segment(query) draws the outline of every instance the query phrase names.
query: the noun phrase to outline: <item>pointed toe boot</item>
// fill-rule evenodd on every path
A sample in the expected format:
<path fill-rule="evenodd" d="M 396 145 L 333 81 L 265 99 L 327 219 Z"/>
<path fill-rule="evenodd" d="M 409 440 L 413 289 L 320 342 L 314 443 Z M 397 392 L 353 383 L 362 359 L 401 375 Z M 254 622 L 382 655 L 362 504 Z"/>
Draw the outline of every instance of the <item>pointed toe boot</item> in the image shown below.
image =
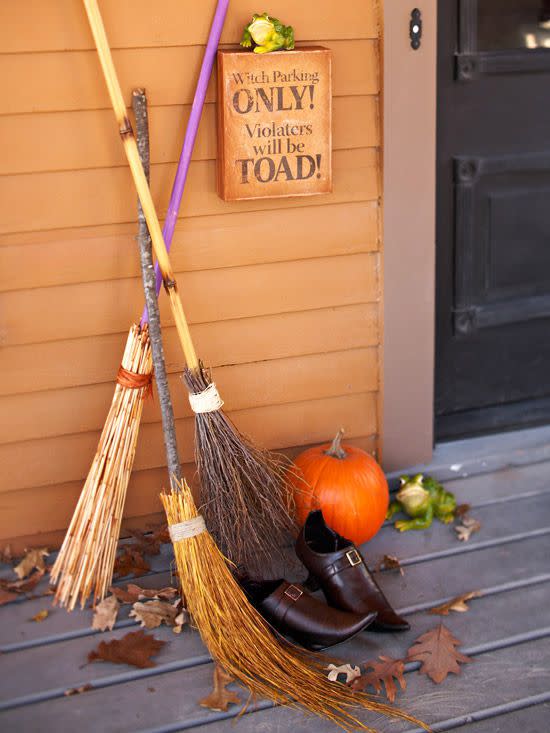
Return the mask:
<path fill-rule="evenodd" d="M 384 632 L 407 631 L 410 627 L 409 623 L 395 612 L 372 576 L 360 552 L 354 544 L 337 533 L 326 525 L 321 510 L 311 511 L 298 537 L 296 545 L 296 553 L 309 572 L 309 577 L 306 583 L 307 587 L 313 590 L 321 588 L 330 606 L 338 609 L 360 614 L 376 611 L 378 616 L 369 627 L 370 631 Z"/>
<path fill-rule="evenodd" d="M 332 608 L 309 594 L 303 586 L 280 579 L 272 581 L 243 581 L 242 586 L 249 599 L 266 620 L 278 631 L 307 649 L 317 651 L 336 645 L 351 638 L 366 628 L 376 617 L 376 612 L 370 611 L 364 614 L 351 613 Z"/>

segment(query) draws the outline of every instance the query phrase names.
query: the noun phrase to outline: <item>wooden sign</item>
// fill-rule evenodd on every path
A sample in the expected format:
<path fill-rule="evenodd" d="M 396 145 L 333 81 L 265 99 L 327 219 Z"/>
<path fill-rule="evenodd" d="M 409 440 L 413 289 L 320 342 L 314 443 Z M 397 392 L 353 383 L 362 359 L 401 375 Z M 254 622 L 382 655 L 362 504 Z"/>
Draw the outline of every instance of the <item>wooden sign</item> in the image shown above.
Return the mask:
<path fill-rule="evenodd" d="M 225 201 L 274 197 L 300 196 L 327 193 L 332 190 L 331 149 L 331 50 L 320 47 L 310 47 L 289 51 L 258 54 L 245 50 L 218 51 L 218 193 Z"/>

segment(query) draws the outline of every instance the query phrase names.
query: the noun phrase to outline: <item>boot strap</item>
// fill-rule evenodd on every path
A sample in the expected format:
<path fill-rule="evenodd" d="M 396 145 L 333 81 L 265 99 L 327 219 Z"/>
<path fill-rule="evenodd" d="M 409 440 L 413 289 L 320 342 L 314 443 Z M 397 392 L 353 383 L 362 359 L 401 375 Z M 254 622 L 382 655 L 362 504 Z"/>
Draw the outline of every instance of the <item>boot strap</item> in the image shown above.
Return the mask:
<path fill-rule="evenodd" d="M 354 547 L 346 552 L 331 564 L 325 567 L 323 574 L 329 577 L 338 573 L 350 567 L 354 567 L 363 563 L 363 560 L 357 549 Z"/>

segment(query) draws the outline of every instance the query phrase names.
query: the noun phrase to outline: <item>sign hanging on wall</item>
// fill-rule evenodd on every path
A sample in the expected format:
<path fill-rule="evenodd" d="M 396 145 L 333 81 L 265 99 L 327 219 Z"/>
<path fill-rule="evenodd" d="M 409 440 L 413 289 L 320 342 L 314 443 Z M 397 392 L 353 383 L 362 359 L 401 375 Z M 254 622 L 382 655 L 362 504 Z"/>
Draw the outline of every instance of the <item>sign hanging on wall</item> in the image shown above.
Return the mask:
<path fill-rule="evenodd" d="M 218 193 L 226 201 L 261 198 L 299 196 L 328 193 L 332 191 L 331 145 L 331 50 L 320 47 L 310 47 L 289 51 L 257 54 L 242 50 L 218 51 Z"/>

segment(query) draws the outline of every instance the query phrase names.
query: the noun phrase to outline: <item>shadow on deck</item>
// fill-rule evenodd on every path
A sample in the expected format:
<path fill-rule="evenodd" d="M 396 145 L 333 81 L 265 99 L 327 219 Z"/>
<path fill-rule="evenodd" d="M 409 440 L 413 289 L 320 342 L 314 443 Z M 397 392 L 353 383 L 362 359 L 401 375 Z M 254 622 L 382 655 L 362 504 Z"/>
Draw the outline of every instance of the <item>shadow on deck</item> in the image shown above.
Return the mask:
<path fill-rule="evenodd" d="M 456 494 L 459 503 L 471 503 L 473 516 L 480 520 L 483 528 L 466 543 L 458 542 L 452 528 L 435 522 L 430 530 L 400 534 L 387 524 L 365 549 L 366 560 L 373 566 L 387 553 L 399 557 L 405 573 L 383 572 L 377 578 L 392 603 L 411 622 L 411 631 L 404 634 L 365 634 L 335 649 L 339 658 L 360 664 L 381 654 L 401 658 L 415 639 L 440 621 L 426 610 L 464 592 L 481 589 L 483 596 L 471 603 L 470 612 L 450 615 L 444 622 L 474 660 L 440 686 L 414 672 L 415 665 L 406 665 L 407 691 L 398 695 L 396 704 L 432 725 L 435 732 L 461 728 L 469 733 L 541 733 L 549 729 L 550 695 L 550 429 L 544 428 L 440 446 L 428 470 Z M 242 733 L 315 732 L 338 730 L 334 726 L 292 710 L 259 703 L 232 726 L 240 710 L 235 706 L 227 713 L 214 713 L 199 707 L 198 702 L 211 688 L 212 663 L 196 632 L 187 629 L 177 637 L 166 626 L 155 630 L 153 635 L 168 642 L 156 659 L 158 667 L 142 670 L 106 663 L 86 664 L 87 654 L 101 641 L 120 637 L 137 626 L 127 615 L 130 606 L 123 606 L 114 630 L 100 635 L 91 629 L 91 611 L 69 613 L 55 608 L 43 623 L 32 622 L 33 615 L 50 606 L 48 597 L 18 600 L 0 608 L 1 693 L 0 728 L 7 732 L 100 731 L 104 733 L 162 733 L 192 729 L 213 733 L 234 729 Z M 144 587 L 162 587 L 170 581 L 171 550 L 168 546 L 153 560 L 151 573 L 138 581 Z M 411 726 L 370 715 L 367 722 L 381 733 L 392 731 L 412 733 Z M 67 698 L 65 690 L 90 684 L 90 690 Z"/>

